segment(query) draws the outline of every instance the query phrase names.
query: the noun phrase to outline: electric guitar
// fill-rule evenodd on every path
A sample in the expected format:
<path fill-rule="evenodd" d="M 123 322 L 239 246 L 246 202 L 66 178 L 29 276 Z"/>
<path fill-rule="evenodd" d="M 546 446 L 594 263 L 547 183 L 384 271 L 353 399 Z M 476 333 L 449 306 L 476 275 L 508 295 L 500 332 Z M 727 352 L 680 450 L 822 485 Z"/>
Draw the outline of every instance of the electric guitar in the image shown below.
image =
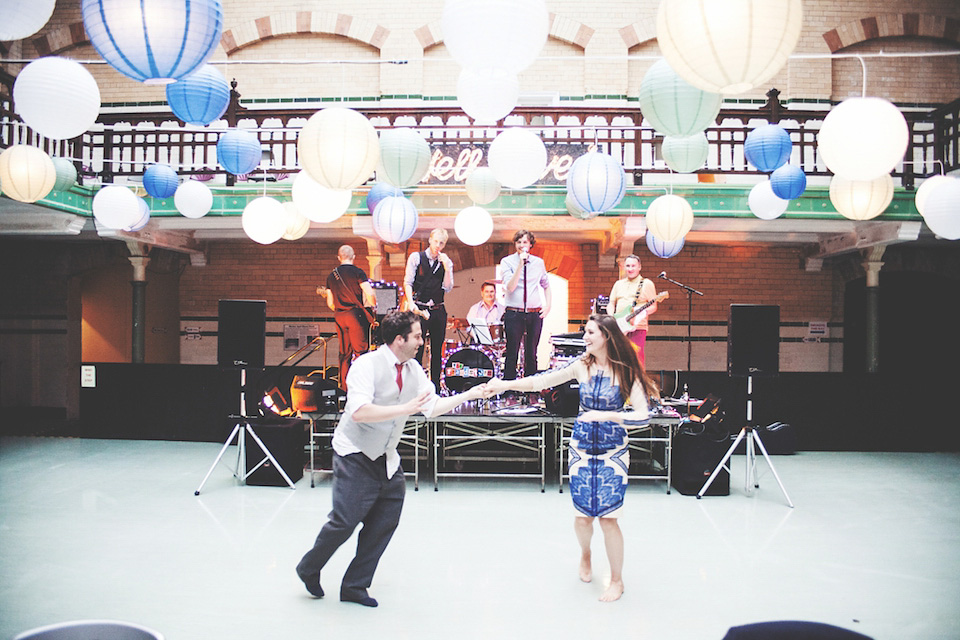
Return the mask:
<path fill-rule="evenodd" d="M 359 309 L 363 314 L 368 324 L 375 325 L 377 324 L 375 312 L 373 308 L 364 306 L 360 306 Z M 318 295 L 326 297 L 330 290 L 323 286 L 317 286 L 316 291 Z"/>
<path fill-rule="evenodd" d="M 631 311 L 621 318 L 617 318 L 618 325 L 623 332 L 627 333 L 634 330 L 631 320 L 652 305 L 669 298 L 669 292 L 665 291 L 658 294 L 652 299 L 638 306 L 635 306 Z"/>

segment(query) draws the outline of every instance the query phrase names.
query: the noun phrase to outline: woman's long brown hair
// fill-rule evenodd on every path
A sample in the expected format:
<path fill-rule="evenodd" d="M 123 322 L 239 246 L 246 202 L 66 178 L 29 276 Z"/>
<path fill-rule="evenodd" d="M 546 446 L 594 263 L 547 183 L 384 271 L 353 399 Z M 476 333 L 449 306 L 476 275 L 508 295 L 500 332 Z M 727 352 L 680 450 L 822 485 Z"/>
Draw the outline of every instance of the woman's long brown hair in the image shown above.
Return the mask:
<path fill-rule="evenodd" d="M 608 361 L 614 376 L 619 386 L 621 395 L 625 401 L 629 400 L 631 391 L 635 383 L 639 381 L 648 399 L 659 397 L 659 390 L 656 385 L 646 372 L 637 355 L 636 351 L 621 330 L 616 319 L 612 316 L 604 314 L 592 314 L 587 320 L 595 322 L 604 338 Z M 596 363 L 595 356 L 586 353 L 583 357 L 585 364 L 589 367 Z"/>

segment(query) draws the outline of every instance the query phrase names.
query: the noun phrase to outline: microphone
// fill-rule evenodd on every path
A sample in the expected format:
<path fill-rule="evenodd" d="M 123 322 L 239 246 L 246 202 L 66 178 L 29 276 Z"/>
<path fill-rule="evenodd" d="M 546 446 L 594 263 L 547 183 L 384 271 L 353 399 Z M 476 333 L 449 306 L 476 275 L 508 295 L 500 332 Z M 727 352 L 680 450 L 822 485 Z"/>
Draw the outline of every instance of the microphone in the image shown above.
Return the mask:
<path fill-rule="evenodd" d="M 659 275 L 658 277 L 662 279 L 664 279 L 666 276 L 666 272 L 664 271 L 662 271 Z"/>

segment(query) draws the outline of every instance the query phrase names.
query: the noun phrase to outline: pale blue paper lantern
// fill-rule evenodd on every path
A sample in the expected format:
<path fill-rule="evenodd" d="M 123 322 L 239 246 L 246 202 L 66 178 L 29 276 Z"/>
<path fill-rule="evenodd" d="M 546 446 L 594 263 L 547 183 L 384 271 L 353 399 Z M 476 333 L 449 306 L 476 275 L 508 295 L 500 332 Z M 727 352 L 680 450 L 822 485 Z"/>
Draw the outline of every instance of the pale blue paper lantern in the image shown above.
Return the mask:
<path fill-rule="evenodd" d="M 670 242 L 658 238 L 652 233 L 648 231 L 646 234 L 646 245 L 651 252 L 658 257 L 668 259 L 678 254 L 682 249 L 685 243 L 685 237 L 681 237 L 677 240 Z"/>
<path fill-rule="evenodd" d="M 371 187 L 368 193 L 366 200 L 368 211 L 372 214 L 380 201 L 387 197 L 395 196 L 402 197 L 403 193 L 401 189 L 386 182 L 378 182 Z"/>
<path fill-rule="evenodd" d="M 155 198 L 162 199 L 172 197 L 175 193 L 179 185 L 179 179 L 175 170 L 168 165 L 162 164 L 155 164 L 150 166 L 144 171 L 143 178 L 143 184 L 145 189 L 149 195 Z"/>
<path fill-rule="evenodd" d="M 250 131 L 238 129 L 232 129 L 223 133 L 220 137 L 217 144 L 217 155 L 219 164 L 230 173 L 236 175 L 242 175 L 250 173 L 258 167 L 261 161 L 261 144 L 256 134 Z"/>
<path fill-rule="evenodd" d="M 703 131 L 714 123 L 721 109 L 722 98 L 720 94 L 707 92 L 692 86 L 678 75 L 665 60 L 661 59 L 652 65 L 641 82 L 639 93 L 639 101 L 642 114 L 658 132 L 668 136 L 689 136 Z"/>
<path fill-rule="evenodd" d="M 168 104 L 176 117 L 185 123 L 205 126 L 217 121 L 224 113 L 229 105 L 230 89 L 225 77 L 211 65 L 205 64 L 192 74 L 166 86 L 166 96 Z"/>
<path fill-rule="evenodd" d="M 398 244 L 406 241 L 412 236 L 418 226 L 418 213 L 412 202 L 406 198 L 399 196 L 389 196 L 380 201 L 373 212 L 373 227 L 375 232 L 384 242 Z"/>
<path fill-rule="evenodd" d="M 625 195 L 626 181 L 623 166 L 610 155 L 595 150 L 577 158 L 570 169 L 566 180 L 568 197 L 577 208 L 587 213 L 601 213 L 611 210 L 619 204 Z"/>
<path fill-rule="evenodd" d="M 82 0 L 82 15 L 84 27 L 92 45 L 104 60 L 117 71 L 135 80 L 149 84 L 165 84 L 176 81 L 192 73 L 213 54 L 221 39 L 223 22 L 223 12 L 220 0 Z"/>
<path fill-rule="evenodd" d="M 398 128 L 382 130 L 379 137 L 380 157 L 377 173 L 381 180 L 398 187 L 410 187 L 419 183 L 429 170 L 431 158 L 431 150 L 425 139 L 415 130 L 408 128 Z"/>
<path fill-rule="evenodd" d="M 778 125 L 768 124 L 757 127 L 748 134 L 744 143 L 744 153 L 747 161 L 761 171 L 766 172 L 771 172 L 780 167 L 787 162 L 791 154 L 792 144 L 789 133 Z"/>
<path fill-rule="evenodd" d="M 791 200 L 800 197 L 805 190 L 807 183 L 806 177 L 802 169 L 794 165 L 786 164 L 772 172 L 770 179 L 771 187 L 774 194 L 780 198 L 787 200 Z"/>
<path fill-rule="evenodd" d="M 666 136 L 663 141 L 662 148 L 662 155 L 669 168 L 679 173 L 690 173 L 703 167 L 707 159 L 709 151 L 709 144 L 704 131 L 693 135 L 684 137 Z"/>
<path fill-rule="evenodd" d="M 56 174 L 56 180 L 53 187 L 53 191 L 66 191 L 76 184 L 78 173 L 73 162 L 65 158 L 57 157 L 51 157 L 53 162 Z"/>

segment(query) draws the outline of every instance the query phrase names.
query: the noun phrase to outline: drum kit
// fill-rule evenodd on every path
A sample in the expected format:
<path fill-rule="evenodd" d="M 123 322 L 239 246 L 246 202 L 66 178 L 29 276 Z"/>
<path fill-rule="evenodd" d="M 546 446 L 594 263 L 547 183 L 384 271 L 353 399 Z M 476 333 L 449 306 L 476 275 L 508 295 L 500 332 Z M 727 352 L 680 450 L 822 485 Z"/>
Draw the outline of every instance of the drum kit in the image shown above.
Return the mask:
<path fill-rule="evenodd" d="M 449 339 L 444 342 L 443 367 L 441 378 L 442 391 L 446 394 L 460 393 L 500 375 L 504 365 L 506 346 L 505 335 L 502 324 L 473 324 L 462 318 L 450 318 L 447 327 L 456 331 L 457 339 Z"/>

